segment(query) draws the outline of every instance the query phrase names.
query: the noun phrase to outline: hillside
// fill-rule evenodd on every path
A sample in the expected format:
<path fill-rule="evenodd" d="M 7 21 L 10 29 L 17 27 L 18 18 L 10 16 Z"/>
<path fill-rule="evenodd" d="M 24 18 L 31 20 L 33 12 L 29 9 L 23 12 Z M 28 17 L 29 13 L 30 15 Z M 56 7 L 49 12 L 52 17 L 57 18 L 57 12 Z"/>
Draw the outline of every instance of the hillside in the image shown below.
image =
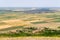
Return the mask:
<path fill-rule="evenodd" d="M 14 35 L 15 36 L 15 33 L 18 33 L 16 36 L 19 34 L 20 36 L 38 36 L 39 35 L 39 36 L 42 36 L 42 35 L 39 34 L 42 32 L 44 35 L 43 36 L 46 36 L 44 33 L 46 32 L 48 35 L 47 36 L 50 36 L 49 32 L 51 33 L 51 37 L 53 33 L 55 37 L 57 35 L 57 36 L 60 36 L 60 11 L 57 11 L 58 10 L 50 9 L 50 8 L 40 8 L 40 9 L 39 8 L 34 8 L 34 9 L 32 9 L 31 8 L 30 9 L 28 8 L 28 9 L 26 9 L 26 10 L 24 9 L 24 11 L 22 9 L 20 11 L 17 11 L 15 10 L 15 11 L 12 11 L 13 9 L 11 10 L 11 9 L 7 10 L 6 9 L 5 10 L 0 10 L 0 37 L 1 35 L 4 35 L 4 33 L 11 33 L 12 32 Z M 45 30 L 45 31 L 41 31 L 41 30 Z M 5 34 L 5 36 L 9 34 Z M 45 28 L 47 28 L 46 30 Z M 17 30 L 19 31 L 17 32 Z M 33 33 L 32 35 L 31 33 Z M 49 30 L 51 30 L 49 31 Z M 3 33 L 1 34 L 1 33 Z M 36 34 L 36 33 L 38 33 Z M 47 31 L 47 32 L 46 32 Z M 52 32 L 53 31 L 53 32 Z M 48 32 L 48 33 L 47 33 Z M 21 33 L 21 34 L 20 34 Z M 22 33 L 23 33 L 23 34 Z M 11 34 L 12 35 L 12 34 Z M 21 35 L 22 34 L 22 35 Z M 34 34 L 35 34 L 35 35 Z M 56 35 L 55 34 L 56 34 Z"/>

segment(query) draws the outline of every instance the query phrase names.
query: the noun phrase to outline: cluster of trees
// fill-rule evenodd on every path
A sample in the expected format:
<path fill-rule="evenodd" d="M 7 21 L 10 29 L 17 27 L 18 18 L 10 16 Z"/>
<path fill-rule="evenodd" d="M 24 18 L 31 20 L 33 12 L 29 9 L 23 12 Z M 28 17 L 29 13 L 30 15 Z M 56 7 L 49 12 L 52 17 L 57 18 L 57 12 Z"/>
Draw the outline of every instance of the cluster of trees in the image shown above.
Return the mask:
<path fill-rule="evenodd" d="M 0 34 L 0 36 L 2 36 L 13 37 L 26 36 L 60 36 L 60 30 L 55 30 L 48 28 L 44 28 L 43 30 L 39 30 L 39 29 L 32 27 L 28 27 L 30 28 L 25 28 L 21 30 L 16 30 L 16 32 L 13 32 L 11 31 L 7 33 L 4 33 Z"/>

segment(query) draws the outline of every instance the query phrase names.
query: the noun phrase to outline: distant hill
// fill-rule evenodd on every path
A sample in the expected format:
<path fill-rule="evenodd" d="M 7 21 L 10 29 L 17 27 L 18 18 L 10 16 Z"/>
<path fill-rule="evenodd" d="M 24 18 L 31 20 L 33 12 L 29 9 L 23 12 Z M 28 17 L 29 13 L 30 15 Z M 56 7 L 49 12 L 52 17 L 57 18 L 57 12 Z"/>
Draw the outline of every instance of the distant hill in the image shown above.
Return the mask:
<path fill-rule="evenodd" d="M 60 11 L 60 8 L 0 8 L 0 12 L 19 12 L 30 13 L 40 13 L 45 12 L 43 13 L 48 13 L 51 12 L 49 13 L 54 12 Z"/>
<path fill-rule="evenodd" d="M 55 12 L 55 10 L 51 10 L 48 8 L 41 8 L 41 9 L 29 10 L 24 12 L 27 13 L 38 13 L 47 12 L 45 13 L 51 12 Z"/>

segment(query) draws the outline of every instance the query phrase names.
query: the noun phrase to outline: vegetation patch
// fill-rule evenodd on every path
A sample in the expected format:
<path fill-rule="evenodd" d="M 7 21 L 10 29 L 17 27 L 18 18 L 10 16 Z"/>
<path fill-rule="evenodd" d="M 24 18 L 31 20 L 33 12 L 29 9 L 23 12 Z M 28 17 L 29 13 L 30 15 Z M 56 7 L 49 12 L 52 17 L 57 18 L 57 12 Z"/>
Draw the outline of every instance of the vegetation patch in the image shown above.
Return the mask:
<path fill-rule="evenodd" d="M 49 23 L 45 21 L 41 21 L 39 22 L 31 22 L 32 24 L 36 24 L 45 23 Z"/>
<path fill-rule="evenodd" d="M 17 29 L 17 30 L 14 31 L 16 32 L 10 31 L 6 33 L 0 33 L 0 37 L 15 37 L 28 36 L 44 36 L 49 37 L 47 36 L 51 37 L 55 36 L 60 37 L 60 30 L 56 30 L 48 28 L 44 28 L 43 30 L 40 30 L 36 28 L 32 27 L 28 28 L 22 28 L 22 30 Z M 35 30 L 35 33 L 32 32 L 34 32 Z M 38 31 L 36 31 L 36 30 L 37 30 Z"/>

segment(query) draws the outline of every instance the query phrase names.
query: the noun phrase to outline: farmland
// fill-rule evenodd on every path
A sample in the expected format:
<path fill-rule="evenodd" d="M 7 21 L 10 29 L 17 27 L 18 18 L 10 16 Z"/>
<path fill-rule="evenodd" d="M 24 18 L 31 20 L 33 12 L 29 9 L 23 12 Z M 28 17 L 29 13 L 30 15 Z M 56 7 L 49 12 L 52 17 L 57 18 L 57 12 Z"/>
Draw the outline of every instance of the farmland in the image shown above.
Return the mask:
<path fill-rule="evenodd" d="M 15 37 L 16 36 L 18 37 L 18 36 L 60 36 L 60 34 L 59 34 L 60 32 L 59 31 L 60 31 L 60 12 L 54 12 L 54 13 L 24 13 L 24 12 L 2 12 L 2 13 L 0 13 L 0 36 L 10 36 L 10 37 Z M 45 30 L 45 31 L 43 31 L 41 32 L 41 30 Z M 46 30 L 45 28 L 47 28 Z M 32 35 L 31 33 L 33 33 Z M 49 33 L 51 33 L 51 35 Z M 48 31 L 46 32 L 46 31 Z M 18 30 L 18 31 L 17 30 Z M 49 30 L 50 30 L 50 31 Z M 53 30 L 54 30 L 54 31 Z M 53 32 L 52 31 L 53 31 Z M 12 33 L 11 32 L 12 32 Z M 47 33 L 48 32 L 48 33 Z M 52 33 L 51 32 L 52 32 Z M 8 33 L 8 34 L 7 33 Z M 11 34 L 10 34 L 11 33 Z M 42 34 L 41 34 L 42 33 Z"/>
<path fill-rule="evenodd" d="M 27 26 L 25 27 L 29 26 L 27 27 L 31 26 L 34 27 L 32 26 L 36 27 L 34 26 L 41 27 L 51 27 L 56 28 L 60 26 L 60 13 L 59 12 L 53 13 L 43 13 L 37 14 L 39 13 L 32 14 L 28 13 L 30 14 L 18 12 L 10 12 L 8 13 L 0 14 L 1 15 L 0 18 L 0 25 L 1 27 L 4 26 L 9 26 L 9 27 L 16 26 Z M 1 29 L 2 28 L 0 28 L 0 29 Z M 7 28 L 8 28 L 8 27 L 7 27 Z"/>

